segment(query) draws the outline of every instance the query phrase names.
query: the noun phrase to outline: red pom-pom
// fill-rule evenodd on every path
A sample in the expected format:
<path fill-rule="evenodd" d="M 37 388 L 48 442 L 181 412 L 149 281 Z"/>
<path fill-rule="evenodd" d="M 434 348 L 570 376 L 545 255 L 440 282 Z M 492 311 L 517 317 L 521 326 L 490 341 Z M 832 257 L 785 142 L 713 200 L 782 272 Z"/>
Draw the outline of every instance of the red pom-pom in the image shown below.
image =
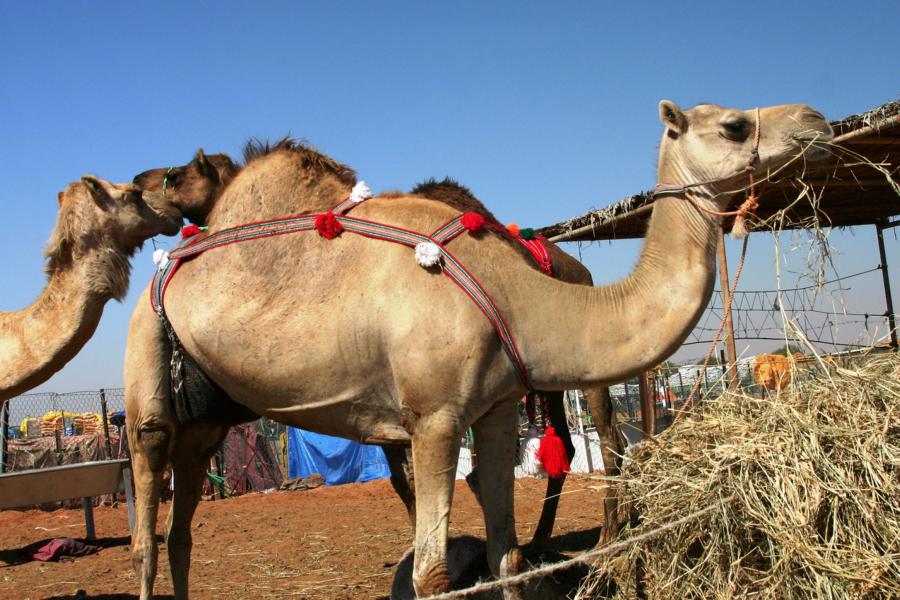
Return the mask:
<path fill-rule="evenodd" d="M 539 448 L 536 454 L 537 458 L 541 461 L 550 478 L 559 478 L 570 471 L 570 465 L 562 439 L 557 435 L 553 427 L 548 426 L 545 431 L 544 436 L 541 440 Z"/>
<path fill-rule="evenodd" d="M 517 224 L 513 223 L 511 223 L 507 225 L 507 229 L 512 235 L 517 236 L 520 234 L 520 228 Z"/>
<path fill-rule="evenodd" d="M 344 229 L 342 225 L 332 212 L 317 215 L 315 222 L 315 227 L 320 236 L 330 240 L 341 235 Z"/>
<path fill-rule="evenodd" d="M 479 232 L 483 227 L 486 219 L 480 214 L 472 212 L 467 212 L 461 216 L 461 223 L 463 227 L 467 229 L 471 233 Z"/>
<path fill-rule="evenodd" d="M 200 229 L 197 225 L 191 224 L 182 228 L 181 233 L 182 239 L 184 239 L 195 236 L 201 233 Z"/>

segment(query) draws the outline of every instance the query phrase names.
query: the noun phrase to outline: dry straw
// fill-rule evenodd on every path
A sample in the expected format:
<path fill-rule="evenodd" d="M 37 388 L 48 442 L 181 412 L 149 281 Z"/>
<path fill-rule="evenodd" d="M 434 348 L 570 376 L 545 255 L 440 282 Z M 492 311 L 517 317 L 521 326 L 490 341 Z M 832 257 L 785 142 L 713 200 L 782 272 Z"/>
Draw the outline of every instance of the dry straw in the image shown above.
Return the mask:
<path fill-rule="evenodd" d="M 795 383 L 784 393 L 763 398 L 730 392 L 707 402 L 702 416 L 685 418 L 661 436 L 662 444 L 643 444 L 627 457 L 622 475 L 625 494 L 631 499 L 640 523 L 623 531 L 622 540 L 657 528 L 701 507 L 719 502 L 721 508 L 664 535 L 628 547 L 627 552 L 601 559 L 576 597 L 596 598 L 606 593 L 608 576 L 617 583 L 616 598 L 900 598 L 900 357 L 893 354 L 865 357 L 853 371 L 827 364 L 831 377 L 818 373 Z"/>

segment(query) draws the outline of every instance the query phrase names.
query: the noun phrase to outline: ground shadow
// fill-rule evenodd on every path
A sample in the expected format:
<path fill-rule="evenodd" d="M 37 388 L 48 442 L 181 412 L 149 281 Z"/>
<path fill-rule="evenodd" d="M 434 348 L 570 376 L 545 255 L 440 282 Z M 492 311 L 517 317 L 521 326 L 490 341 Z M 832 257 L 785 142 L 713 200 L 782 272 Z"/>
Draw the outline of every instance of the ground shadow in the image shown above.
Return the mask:
<path fill-rule="evenodd" d="M 593 549 L 600 539 L 601 527 L 586 529 L 588 530 L 575 531 L 552 537 L 545 545 L 535 546 L 528 545 L 524 548 L 526 553 L 533 552 L 538 552 L 546 550 L 561 552 L 584 552 Z"/>
<path fill-rule="evenodd" d="M 452 589 L 459 590 L 493 578 L 487 566 L 485 541 L 471 536 L 453 537 L 448 542 L 448 564 Z M 552 600 L 569 598 L 589 575 L 589 567 L 581 562 L 545 574 L 530 581 L 522 591 L 526 600 Z M 561 562 L 573 557 L 561 552 L 560 547 L 576 553 L 592 549 L 599 537 L 599 528 L 580 532 L 576 532 L 555 538 L 548 544 L 539 548 L 522 547 L 528 570 Z M 414 554 L 410 549 L 398 563 L 392 584 L 390 600 L 411 600 L 415 597 L 412 586 L 412 566 Z M 483 600 L 499 600 L 502 595 L 499 588 L 475 594 L 469 594 L 468 598 Z M 604 597 L 615 592 L 615 587 L 608 584 L 596 597 Z"/>
<path fill-rule="evenodd" d="M 86 594 L 76 594 L 72 595 L 66 595 L 49 597 L 45 600 L 138 600 L 139 596 L 132 594 L 100 594 L 96 595 Z M 155 600 L 174 600 L 174 596 L 170 595 L 154 595 Z"/>

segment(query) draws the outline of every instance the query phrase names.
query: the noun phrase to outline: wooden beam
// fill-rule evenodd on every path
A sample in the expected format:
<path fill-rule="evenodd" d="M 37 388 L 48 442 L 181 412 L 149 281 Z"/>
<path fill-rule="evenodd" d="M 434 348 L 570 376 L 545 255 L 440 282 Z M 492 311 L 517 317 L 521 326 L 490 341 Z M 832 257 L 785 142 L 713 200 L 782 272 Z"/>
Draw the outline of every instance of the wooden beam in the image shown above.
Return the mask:
<path fill-rule="evenodd" d="M 721 292 L 723 299 L 724 327 L 727 362 L 724 366 L 729 374 L 729 385 L 730 389 L 736 389 L 738 384 L 736 364 L 737 358 L 734 332 L 731 308 L 731 293 L 724 239 L 724 231 L 718 237 L 717 244 Z"/>
<path fill-rule="evenodd" d="M 642 430 L 645 437 L 650 437 L 654 435 L 656 430 L 655 417 L 655 390 L 650 380 L 651 372 L 646 372 L 639 375 L 640 406 L 642 425 Z"/>

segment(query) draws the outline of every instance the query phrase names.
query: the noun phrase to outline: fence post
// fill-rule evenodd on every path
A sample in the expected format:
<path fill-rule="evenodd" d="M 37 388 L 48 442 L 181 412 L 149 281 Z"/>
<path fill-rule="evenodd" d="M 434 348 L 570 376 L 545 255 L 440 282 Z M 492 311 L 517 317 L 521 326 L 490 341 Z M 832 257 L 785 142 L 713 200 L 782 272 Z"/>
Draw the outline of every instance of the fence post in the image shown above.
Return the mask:
<path fill-rule="evenodd" d="M 9 407 L 11 400 L 7 400 L 3 405 L 2 410 L 0 413 L 0 427 L 2 427 L 2 431 L 0 431 L 0 473 L 5 473 L 8 454 L 8 440 L 9 418 Z"/>
<path fill-rule="evenodd" d="M 107 413 L 108 411 L 105 389 L 102 388 L 99 390 L 101 407 L 101 415 L 106 447 L 107 453 L 107 459 L 111 459 L 114 458 L 112 454 L 112 449 L 110 437 L 108 417 Z"/>

